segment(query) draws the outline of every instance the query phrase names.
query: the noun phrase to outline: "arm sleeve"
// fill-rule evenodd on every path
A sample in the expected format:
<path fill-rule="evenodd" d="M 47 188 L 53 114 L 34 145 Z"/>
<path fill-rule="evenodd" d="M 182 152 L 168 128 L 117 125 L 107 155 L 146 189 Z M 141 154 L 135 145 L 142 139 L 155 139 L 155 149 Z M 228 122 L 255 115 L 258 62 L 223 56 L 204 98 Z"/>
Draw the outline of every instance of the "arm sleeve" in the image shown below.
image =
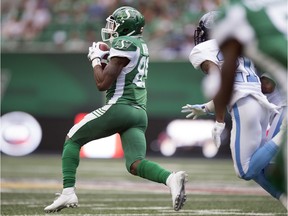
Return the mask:
<path fill-rule="evenodd" d="M 139 48 L 134 45 L 135 44 L 130 43 L 128 47 L 127 46 L 119 47 L 120 46 L 116 47 L 112 46 L 110 50 L 109 59 L 109 60 L 113 57 L 125 57 L 129 59 L 130 61 L 126 67 L 124 68 L 127 68 L 123 71 L 128 72 L 126 71 L 132 71 L 127 69 L 129 68 L 133 68 L 137 65 L 140 54 L 140 52 Z"/>

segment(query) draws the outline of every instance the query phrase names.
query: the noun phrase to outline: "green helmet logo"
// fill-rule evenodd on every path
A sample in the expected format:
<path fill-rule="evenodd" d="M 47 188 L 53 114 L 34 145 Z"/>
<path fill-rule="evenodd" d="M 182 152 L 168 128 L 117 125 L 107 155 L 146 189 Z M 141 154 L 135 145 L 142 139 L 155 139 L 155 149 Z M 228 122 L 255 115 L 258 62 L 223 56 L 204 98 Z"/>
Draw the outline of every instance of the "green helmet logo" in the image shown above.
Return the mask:
<path fill-rule="evenodd" d="M 131 7 L 125 6 L 119 8 L 113 12 L 113 14 L 106 19 L 107 23 L 106 22 L 106 27 L 102 29 L 101 33 L 103 42 L 104 41 L 108 41 L 112 42 L 114 38 L 121 36 L 126 36 L 141 35 L 145 24 L 145 20 L 143 15 L 138 11 Z"/>

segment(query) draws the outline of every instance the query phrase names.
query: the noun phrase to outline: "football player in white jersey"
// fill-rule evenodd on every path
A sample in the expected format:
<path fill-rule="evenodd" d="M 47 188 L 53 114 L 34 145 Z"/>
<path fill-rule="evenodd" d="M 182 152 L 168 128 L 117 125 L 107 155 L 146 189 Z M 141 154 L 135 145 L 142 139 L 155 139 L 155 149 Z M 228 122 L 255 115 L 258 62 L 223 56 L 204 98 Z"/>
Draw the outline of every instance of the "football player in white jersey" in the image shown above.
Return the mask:
<path fill-rule="evenodd" d="M 232 127 L 230 141 L 230 145 L 234 166 L 235 172 L 241 179 L 248 180 L 252 179 L 256 182 L 270 194 L 277 199 L 281 198 L 282 193 L 273 186 L 265 176 L 265 170 L 268 166 L 270 161 L 277 154 L 277 148 L 266 140 L 266 131 L 269 121 L 270 115 L 276 112 L 277 106 L 269 102 L 265 96 L 261 91 L 261 85 L 260 80 L 255 71 L 254 64 L 247 58 L 241 55 L 238 59 L 232 99 L 226 108 L 232 117 Z M 206 82 L 216 82 L 216 84 L 212 84 L 212 88 L 206 92 L 209 97 L 213 99 L 214 95 L 210 93 L 217 93 L 219 86 L 219 80 L 223 58 L 215 39 L 209 39 L 209 34 L 214 24 L 215 19 L 219 14 L 216 10 L 206 14 L 200 19 L 198 27 L 195 32 L 195 46 L 190 53 L 189 60 L 196 69 L 200 69 L 209 76 L 204 81 L 204 89 L 209 86 Z M 182 112 L 186 112 L 190 113 L 185 117 L 190 117 L 197 118 L 198 116 L 214 112 L 214 104 L 212 100 L 207 103 L 192 105 L 188 104 L 182 107 Z M 225 127 L 225 123 L 216 122 L 212 134 L 215 145 L 219 148 L 221 141 L 220 136 Z M 222 113 L 224 119 L 225 112 Z"/>
<path fill-rule="evenodd" d="M 225 2 L 221 9 L 221 14 L 213 30 L 212 35 L 217 41 L 225 60 L 221 70 L 221 85 L 218 92 L 213 100 L 215 104 L 215 115 L 217 120 L 221 122 L 221 116 L 230 100 L 232 94 L 235 74 L 237 65 L 237 59 L 240 55 L 244 54 L 253 60 L 257 67 L 270 74 L 279 85 L 280 88 L 285 92 L 287 98 L 287 53 L 287 46 L 288 40 L 287 33 L 287 23 L 288 19 L 287 0 L 231 0 Z M 279 131 L 272 139 L 270 144 L 274 148 L 278 148 L 279 152 L 277 157 L 282 159 L 278 160 L 278 166 L 285 177 L 275 181 L 274 185 L 287 195 L 288 182 L 287 135 L 287 123 L 288 119 L 286 114 L 283 119 Z M 276 171 L 271 175 L 271 180 L 280 172 Z M 288 203 L 286 198 L 282 203 L 288 208 Z"/>

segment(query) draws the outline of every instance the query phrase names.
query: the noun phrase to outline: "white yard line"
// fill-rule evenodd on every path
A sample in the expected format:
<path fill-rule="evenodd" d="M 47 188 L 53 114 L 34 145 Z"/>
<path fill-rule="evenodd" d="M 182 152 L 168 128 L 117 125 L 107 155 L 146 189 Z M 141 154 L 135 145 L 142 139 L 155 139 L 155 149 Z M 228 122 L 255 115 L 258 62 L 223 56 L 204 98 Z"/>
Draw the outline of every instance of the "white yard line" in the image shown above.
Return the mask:
<path fill-rule="evenodd" d="M 77 188 L 81 194 L 81 190 L 94 190 L 121 191 L 129 192 L 154 193 L 165 193 L 163 194 L 170 193 L 168 189 L 165 185 L 161 184 L 157 184 L 149 182 L 131 182 L 125 181 L 105 182 L 101 181 L 95 182 L 85 182 L 81 181 L 77 183 Z M 241 186 L 235 185 L 228 185 L 224 184 L 222 185 L 210 183 L 205 185 L 201 185 L 189 183 L 186 186 L 186 194 L 220 194 L 235 195 L 239 194 L 244 195 L 267 195 L 267 193 L 261 188 L 257 186 L 252 186 L 246 187 L 242 185 Z M 39 189 L 56 190 L 60 190 L 62 186 L 61 182 L 57 181 L 43 181 L 43 179 L 37 181 L 35 178 L 33 181 L 24 180 L 12 181 L 8 179 L 1 179 L 1 187 L 2 191 L 24 190 Z"/>

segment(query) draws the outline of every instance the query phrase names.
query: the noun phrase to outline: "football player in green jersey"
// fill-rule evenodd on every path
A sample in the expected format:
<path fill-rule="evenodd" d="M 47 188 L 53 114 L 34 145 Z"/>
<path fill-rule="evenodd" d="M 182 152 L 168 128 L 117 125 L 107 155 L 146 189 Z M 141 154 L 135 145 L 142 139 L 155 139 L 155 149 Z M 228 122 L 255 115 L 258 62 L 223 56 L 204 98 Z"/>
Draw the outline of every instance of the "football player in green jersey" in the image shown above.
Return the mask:
<path fill-rule="evenodd" d="M 156 163 L 145 159 L 146 151 L 146 144 L 145 133 L 147 126 L 147 118 L 146 109 L 147 93 L 145 83 L 147 77 L 149 58 L 148 48 L 142 37 L 142 33 L 145 22 L 143 15 L 138 11 L 131 7 L 124 6 L 117 9 L 106 19 L 107 23 L 105 28 L 102 29 L 102 37 L 103 41 L 109 41 L 112 45 L 109 51 L 104 51 L 100 49 L 100 42 L 93 43 L 89 50 L 88 58 L 92 64 L 96 86 L 101 91 L 106 91 L 106 104 L 102 107 L 86 115 L 83 120 L 73 126 L 68 133 L 64 146 L 62 157 L 63 191 L 55 201 L 44 209 L 45 212 L 56 212 L 68 207 L 76 207 L 78 204 L 78 199 L 75 193 L 76 171 L 79 164 L 79 152 L 81 147 L 90 141 L 118 133 L 120 134 L 127 170 L 132 174 L 149 180 L 167 185 L 170 189 L 172 197 L 172 203 L 174 210 L 179 211 L 186 200 L 185 187 L 187 180 L 187 175 L 185 171 L 171 172 L 163 168 Z M 108 63 L 103 69 L 101 65 L 101 59 L 109 53 Z"/>
<path fill-rule="evenodd" d="M 224 59 L 221 76 L 221 85 L 219 90 L 214 99 L 216 119 L 219 122 L 223 122 L 224 118 L 225 109 L 231 98 L 232 91 L 234 86 L 234 79 L 237 72 L 237 58 L 243 54 L 253 60 L 256 65 L 264 71 L 270 73 L 283 90 L 287 93 L 287 23 L 288 19 L 287 4 L 287 0 L 231 0 L 230 4 L 224 5 L 222 16 L 218 22 L 211 37 L 216 38 L 222 52 Z M 282 166 L 281 170 L 284 174 L 279 185 L 286 185 L 286 187 L 282 187 L 283 195 L 274 198 L 279 199 L 287 209 L 287 117 L 287 113 L 283 119 L 280 130 L 272 139 L 278 150 L 282 163 L 278 164 L 278 168 Z M 217 128 L 214 128 L 215 132 L 217 135 Z"/>

